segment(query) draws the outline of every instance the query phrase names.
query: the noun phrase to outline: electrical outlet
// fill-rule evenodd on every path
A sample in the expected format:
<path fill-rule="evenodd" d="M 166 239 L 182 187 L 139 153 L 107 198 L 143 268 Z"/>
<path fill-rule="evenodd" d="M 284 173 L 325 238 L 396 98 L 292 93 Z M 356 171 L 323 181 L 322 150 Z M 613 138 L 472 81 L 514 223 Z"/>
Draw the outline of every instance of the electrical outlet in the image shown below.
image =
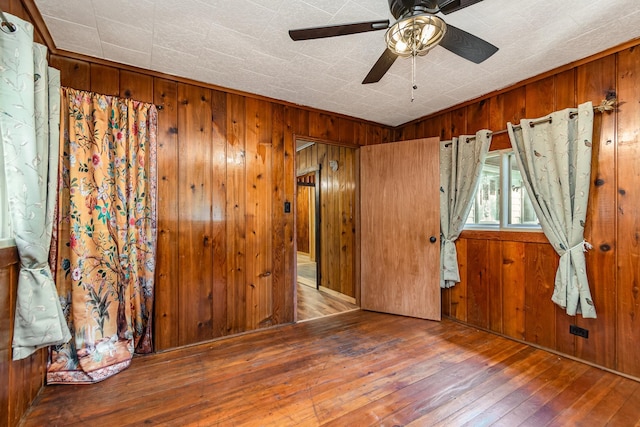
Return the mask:
<path fill-rule="evenodd" d="M 569 330 L 570 334 L 571 334 L 582 337 L 586 339 L 588 339 L 589 331 L 586 329 L 579 327 L 575 325 L 570 325 L 570 329 Z"/>

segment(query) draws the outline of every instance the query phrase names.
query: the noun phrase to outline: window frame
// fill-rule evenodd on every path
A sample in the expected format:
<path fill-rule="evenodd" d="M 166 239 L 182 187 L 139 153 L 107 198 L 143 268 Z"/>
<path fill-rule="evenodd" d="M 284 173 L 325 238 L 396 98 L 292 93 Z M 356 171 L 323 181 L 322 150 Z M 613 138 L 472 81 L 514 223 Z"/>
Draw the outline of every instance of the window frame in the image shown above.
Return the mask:
<path fill-rule="evenodd" d="M 498 191 L 499 224 L 469 224 L 465 223 L 463 230 L 491 231 L 532 232 L 541 232 L 542 230 L 540 223 L 536 224 L 510 224 L 510 217 L 511 210 L 509 193 L 511 178 L 510 156 L 515 152 L 510 148 L 508 149 L 494 150 L 489 152 L 488 155 L 497 155 L 500 157 L 499 166 L 499 181 L 500 185 Z M 474 204 L 476 199 L 477 194 L 474 194 Z"/>

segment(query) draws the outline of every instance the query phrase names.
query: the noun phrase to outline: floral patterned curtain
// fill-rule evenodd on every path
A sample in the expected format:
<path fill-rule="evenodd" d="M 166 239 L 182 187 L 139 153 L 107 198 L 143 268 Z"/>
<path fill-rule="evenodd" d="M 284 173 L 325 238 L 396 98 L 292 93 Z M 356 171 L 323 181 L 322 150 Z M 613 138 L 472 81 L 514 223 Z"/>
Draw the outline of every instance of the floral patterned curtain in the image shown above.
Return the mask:
<path fill-rule="evenodd" d="M 14 360 L 26 358 L 40 348 L 69 341 L 70 335 L 58 299 L 48 260 L 51 238 L 57 179 L 59 107 L 59 72 L 47 66 L 47 50 L 45 46 L 33 43 L 33 24 L 6 13 L 7 18 L 17 27 L 15 32 L 0 31 L 0 140 L 3 168 L 6 174 L 6 187 L 1 193 L 6 193 L 8 199 L 11 225 L 21 263 L 19 274 L 12 348 Z"/>
<path fill-rule="evenodd" d="M 69 344 L 57 346 L 52 351 L 47 377 L 48 383 L 87 383 L 100 381 L 128 367 L 134 352 L 146 353 L 151 351 L 151 339 L 156 237 L 156 144 L 157 112 L 155 106 L 131 100 L 62 88 L 62 99 L 60 175 L 56 256 L 57 263 L 56 274 L 60 298 L 73 338 Z"/>
<path fill-rule="evenodd" d="M 477 132 L 475 136 L 461 136 L 450 141 L 440 141 L 440 183 L 441 267 L 441 288 L 453 287 L 460 279 L 455 241 L 461 233 L 472 206 L 481 173 L 491 141 L 491 132 L 487 130 L 482 130 Z"/>
<path fill-rule="evenodd" d="M 544 119 L 522 120 L 518 129 L 508 122 L 508 131 L 519 169 L 544 233 L 560 257 L 560 262 L 556 275 L 552 301 L 564 308 L 569 315 L 580 313 L 586 318 L 596 318 L 596 312 L 589 288 L 586 270 L 585 251 L 591 247 L 584 239 L 584 231 L 590 183 L 593 123 L 593 111 L 592 102 L 579 105 L 578 109 L 567 109 L 553 113 Z"/>

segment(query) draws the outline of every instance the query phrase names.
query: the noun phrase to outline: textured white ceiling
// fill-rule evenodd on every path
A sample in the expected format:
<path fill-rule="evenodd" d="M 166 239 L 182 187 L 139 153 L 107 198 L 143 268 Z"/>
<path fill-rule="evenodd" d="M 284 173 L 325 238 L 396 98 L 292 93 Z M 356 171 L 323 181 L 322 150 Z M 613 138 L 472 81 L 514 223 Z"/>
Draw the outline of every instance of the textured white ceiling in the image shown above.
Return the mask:
<path fill-rule="evenodd" d="M 58 48 L 291 102 L 395 126 L 457 104 L 625 42 L 640 36 L 640 0 L 486 0 L 444 17 L 445 21 L 484 39 L 501 48 L 495 55 L 478 66 L 439 47 L 417 60 L 417 90 L 411 103 L 411 60 L 399 59 L 379 83 L 366 85 L 360 83 L 385 48 L 383 31 L 316 40 L 294 42 L 288 36 L 289 29 L 392 18 L 385 0 L 35 0 Z"/>

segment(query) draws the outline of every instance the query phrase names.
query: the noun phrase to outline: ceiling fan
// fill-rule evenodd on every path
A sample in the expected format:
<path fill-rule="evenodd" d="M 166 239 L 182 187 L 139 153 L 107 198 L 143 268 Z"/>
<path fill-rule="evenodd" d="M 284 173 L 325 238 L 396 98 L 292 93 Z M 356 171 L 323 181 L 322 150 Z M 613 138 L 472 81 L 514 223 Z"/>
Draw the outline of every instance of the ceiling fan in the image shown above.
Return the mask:
<path fill-rule="evenodd" d="M 388 0 L 391 15 L 397 20 L 392 26 L 389 20 L 382 20 L 348 24 L 290 30 L 289 35 L 295 41 L 324 38 L 387 29 L 385 40 L 388 46 L 363 81 L 363 84 L 375 83 L 381 79 L 399 56 L 414 58 L 418 55 L 424 55 L 432 48 L 439 45 L 459 56 L 475 63 L 481 63 L 497 52 L 498 48 L 490 43 L 456 27 L 447 24 L 435 14 L 441 12 L 446 15 L 483 0 Z"/>

